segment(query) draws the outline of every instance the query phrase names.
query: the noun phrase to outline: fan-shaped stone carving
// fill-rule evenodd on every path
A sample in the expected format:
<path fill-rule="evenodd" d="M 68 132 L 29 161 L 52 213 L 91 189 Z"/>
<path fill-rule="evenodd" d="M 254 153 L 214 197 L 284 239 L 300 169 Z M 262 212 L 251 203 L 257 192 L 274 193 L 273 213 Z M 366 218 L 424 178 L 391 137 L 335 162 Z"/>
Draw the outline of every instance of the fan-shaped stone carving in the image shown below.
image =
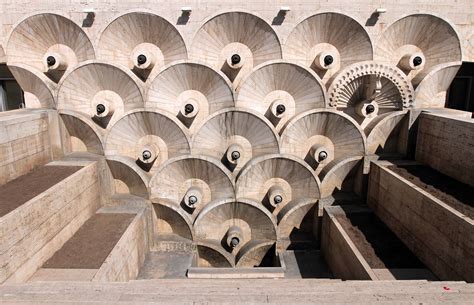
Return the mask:
<path fill-rule="evenodd" d="M 192 144 L 193 153 L 208 155 L 220 160 L 232 172 L 237 173 L 248 161 L 257 156 L 279 152 L 279 137 L 273 129 L 270 123 L 262 116 L 256 113 L 241 109 L 233 109 L 219 111 L 207 119 L 193 137 Z"/>
<path fill-rule="evenodd" d="M 65 149 L 74 152 L 86 151 L 97 154 L 103 155 L 103 150 L 102 137 L 97 130 L 94 124 L 89 120 L 78 112 L 64 110 L 59 112 L 68 137 L 68 141 Z"/>
<path fill-rule="evenodd" d="M 281 135 L 281 142 L 282 152 L 292 154 L 306 161 L 315 171 L 318 175 L 325 167 L 339 162 L 348 157 L 356 156 L 363 157 L 365 154 L 365 137 L 360 128 L 354 120 L 345 114 L 330 110 L 312 110 L 301 114 L 292 119 L 285 127 Z"/>
<path fill-rule="evenodd" d="M 165 200 L 160 200 L 160 203 L 153 202 L 153 206 L 154 212 L 153 216 L 154 226 L 154 230 L 157 234 L 157 238 L 166 240 L 167 238 L 176 239 L 176 237 L 182 238 L 191 242 L 194 238 L 194 231 L 191 219 L 187 216 L 185 211 L 177 205 Z"/>
<path fill-rule="evenodd" d="M 418 85 L 415 91 L 416 100 L 414 105 L 418 108 L 444 108 L 446 101 L 446 92 L 449 88 L 461 65 L 461 62 L 453 64 L 454 63 L 441 64 L 432 69 Z"/>
<path fill-rule="evenodd" d="M 0 239 L 12 245 L 1 248 L 0 282 L 50 280 L 57 276 L 129 281 L 136 278 L 184 276 L 187 267 L 189 277 L 289 277 L 302 276 L 384 278 L 414 275 L 411 268 L 377 268 L 364 262 L 364 249 L 372 245 L 381 263 L 390 263 L 377 242 L 348 247 L 358 225 L 362 234 L 381 233 L 376 215 L 393 230 L 399 221 L 375 199 L 380 194 L 401 216 L 410 215 L 396 199 L 423 198 L 423 213 L 437 221 L 452 213 L 456 223 L 465 220 L 463 203 L 443 205 L 432 200 L 438 193 L 410 194 L 413 184 L 404 182 L 411 171 L 394 161 L 401 173 L 387 166 L 396 156 L 419 159 L 419 142 L 414 149 L 413 136 L 419 131 L 418 141 L 431 142 L 425 128 L 453 130 L 447 124 L 468 128 L 467 112 L 435 110 L 443 115 L 418 114 L 429 108 L 444 108 L 446 92 L 463 61 L 472 60 L 471 39 L 459 37 L 449 22 L 435 16 L 418 13 L 396 20 L 398 9 L 370 0 L 360 12 L 358 21 L 341 13 L 307 11 L 308 5 L 289 0 L 278 9 L 270 0 L 247 5 L 263 14 L 267 21 L 250 12 L 227 11 L 208 16 L 216 7 L 230 7 L 223 1 L 189 1 L 190 7 L 156 1 L 141 6 L 162 7 L 163 11 L 121 11 L 130 4 L 115 5 L 120 14 L 113 17 L 103 4 L 88 6 L 85 0 L 65 12 L 81 25 L 54 13 L 36 13 L 11 26 L 17 15 L 28 8 L 13 10 L 15 1 L 0 1 L 0 46 L 0 75 L 0 109 L 41 108 L 0 113 L 0 199 L 30 195 L 7 191 L 18 182 L 36 197 L 23 204 L 11 201 L 14 211 L 0 212 Z M 95 250 L 113 246 L 104 262 L 95 261 L 93 269 L 74 270 L 45 268 L 53 258 L 75 240 L 73 234 L 81 235 L 94 212 L 131 221 L 116 231 L 108 222 L 87 237 L 86 243 L 105 242 Z M 416 273 L 449 281 L 449 277 L 470 279 L 454 267 L 463 264 L 463 249 L 454 247 L 455 256 L 429 261 L 433 251 L 414 262 L 410 253 L 399 261 L 420 266 Z M 37 190 L 28 170 L 50 161 L 62 167 L 38 185 L 38 189 L 49 183 L 47 191 Z M 451 15 L 463 34 L 471 35 L 470 12 Z M 456 161 L 465 160 L 461 147 L 468 133 L 460 131 L 457 139 L 441 138 L 459 151 Z M 396 231 L 386 244 L 405 244 L 407 235 Z M 114 231 L 117 241 L 95 234 Z M 3 14 L 3 2 L 7 2 L 11 14 Z M 10 70 L 24 93 L 24 99 L 10 74 Z M 444 175 L 449 162 L 439 162 Z M 379 38 L 375 49 L 371 43 L 373 37 Z M 390 197 L 394 189 L 401 198 Z M 418 256 L 418 247 L 408 247 Z M 422 218 L 420 230 L 428 223 Z M 417 222 L 411 218 L 403 226 Z M 94 46 L 87 35 L 94 35 Z M 286 37 L 282 46 L 278 37 Z M 443 151 L 433 148 L 433 155 Z M 464 119 L 448 120 L 450 116 Z"/>
<path fill-rule="evenodd" d="M 351 64 L 362 61 L 372 60 L 372 44 L 369 36 L 361 24 L 350 17 L 339 13 L 327 12 L 329 13 L 320 13 L 309 17 L 300 22 L 291 32 L 285 44 L 284 53 L 284 58 L 297 61 L 300 64 L 312 68 L 321 78 L 325 83 L 340 70 Z"/>
<path fill-rule="evenodd" d="M 415 84 L 419 83 L 424 76 L 436 65 L 451 62 L 456 62 L 462 60 L 462 54 L 460 42 L 457 34 L 451 25 L 446 21 L 436 16 L 425 14 L 414 14 L 397 20 L 384 31 L 377 44 L 375 55 L 376 60 L 392 65 L 396 65 L 406 73 L 411 79 L 417 76 L 413 80 Z"/>
<path fill-rule="evenodd" d="M 141 90 L 134 75 L 130 72 L 103 62 L 91 61 L 80 65 L 70 72 L 59 85 L 57 101 L 58 101 L 58 109 L 65 109 L 78 111 L 83 113 L 93 120 L 100 126 L 105 128 L 109 124 L 118 119 L 123 113 L 136 108 L 143 107 L 144 104 Z"/>
<path fill-rule="evenodd" d="M 157 15 L 146 12 L 129 12 L 118 17 L 108 24 L 106 28 L 102 31 L 98 45 L 98 57 L 110 61 L 123 65 L 131 69 L 145 81 L 153 69 L 159 70 L 165 65 L 173 61 L 187 58 L 187 52 L 185 43 L 177 29 L 169 22 L 165 19 Z"/>
<path fill-rule="evenodd" d="M 268 250 L 277 241 L 277 231 L 274 217 L 261 205 L 248 200 L 221 200 L 207 205 L 200 213 L 194 222 L 195 234 L 195 239 L 216 245 L 220 253 L 226 252 L 231 253 L 234 258 L 235 263 L 239 267 L 252 267 L 259 264 Z M 257 246 L 264 247 L 259 251 L 255 251 Z"/>
<path fill-rule="evenodd" d="M 265 115 L 273 124 L 278 130 L 293 116 L 304 111 L 316 108 L 326 108 L 326 91 L 318 76 L 313 72 L 295 64 L 284 62 L 270 62 L 257 67 L 248 77 L 244 79 L 238 89 L 237 106 L 255 110 Z"/>
<path fill-rule="evenodd" d="M 130 162 L 125 157 L 116 155 L 117 156 L 107 156 L 107 163 L 112 175 L 114 182 L 115 193 L 120 194 L 129 194 L 142 197 L 144 198 L 148 198 L 148 192 L 147 187 L 149 179 L 140 169 L 138 166 Z"/>
<path fill-rule="evenodd" d="M 53 95 L 56 85 L 43 74 L 31 69 L 26 65 L 18 63 L 19 64 L 9 65 L 9 69 L 21 87 L 24 92 L 25 106 L 27 108 L 55 108 L 55 101 Z"/>
<path fill-rule="evenodd" d="M 316 201 L 313 199 L 303 198 L 299 198 L 287 203 L 280 211 L 277 217 L 278 225 L 278 233 L 280 240 L 280 246 L 278 250 L 286 249 L 289 244 L 290 235 L 295 228 L 299 230 L 301 226 L 304 219 L 312 210 L 316 206 Z"/>
<path fill-rule="evenodd" d="M 178 209 L 184 211 L 187 218 L 194 219 L 199 212 L 210 202 L 220 199 L 230 199 L 234 198 L 234 187 L 230 173 L 224 166 L 214 159 L 202 156 L 181 156 L 167 161 L 160 167 L 150 181 L 151 197 L 154 203 L 160 203 L 165 202 L 173 205 Z"/>
<path fill-rule="evenodd" d="M 227 268 L 235 267 L 235 258 L 229 253 L 225 251 L 219 243 L 215 242 L 206 241 L 202 241 L 197 243 L 197 256 L 196 258 L 197 262 L 197 266 L 202 267 Z"/>
<path fill-rule="evenodd" d="M 187 133 L 177 119 L 161 113 L 145 110 L 133 110 L 125 115 L 112 126 L 106 140 L 106 148 L 105 152 L 107 156 L 121 155 L 127 157 L 138 165 L 144 171 L 153 174 L 156 169 L 168 159 L 190 153 L 189 139 Z"/>
<path fill-rule="evenodd" d="M 374 154 L 380 148 L 385 149 L 385 144 L 393 132 L 397 131 L 397 129 L 402 121 L 406 116 L 409 110 L 405 110 L 388 113 L 380 116 L 369 124 L 366 129 L 367 135 L 367 154 Z"/>
<path fill-rule="evenodd" d="M 263 258 L 267 255 L 269 251 L 272 251 L 272 247 L 276 244 L 271 240 L 265 242 L 257 241 L 253 241 L 246 244 L 242 248 L 237 254 L 236 259 L 236 268 L 248 268 L 259 267 L 262 263 Z M 275 253 L 272 253 L 272 256 L 275 257 Z"/>
<path fill-rule="evenodd" d="M 323 168 L 319 174 L 321 181 L 321 197 L 325 198 L 331 195 L 335 190 L 335 189 L 342 190 L 344 184 L 346 180 L 353 170 L 355 170 L 357 165 L 359 164 L 363 157 L 361 156 L 351 156 L 343 159 L 331 161 L 328 165 Z M 344 189 L 352 190 L 352 183 Z"/>
<path fill-rule="evenodd" d="M 285 154 L 283 155 L 277 154 L 261 156 L 253 159 L 244 167 L 237 178 L 236 187 L 236 198 L 239 200 L 243 198 L 252 200 L 261 204 L 276 215 L 289 203 L 296 200 L 306 199 L 311 200 L 314 204 L 320 197 L 320 184 L 319 180 L 312 169 L 302 160 L 291 155 Z"/>
<path fill-rule="evenodd" d="M 213 17 L 206 22 L 198 31 L 193 40 L 190 51 L 190 58 L 202 61 L 206 64 L 217 70 L 222 70 L 236 85 L 240 79 L 251 71 L 253 67 L 258 65 L 266 61 L 276 59 L 281 59 L 282 53 L 279 38 L 267 22 L 252 14 L 244 12 L 226 12 Z"/>
<path fill-rule="evenodd" d="M 15 64 L 22 63 L 45 73 L 49 77 L 57 82 L 66 71 L 74 67 L 80 62 L 95 58 L 94 50 L 91 42 L 83 30 L 76 24 L 67 18 L 60 15 L 48 13 L 33 15 L 23 20 L 16 25 L 10 35 L 7 42 L 6 51 L 8 59 L 8 64 Z"/>
<path fill-rule="evenodd" d="M 341 110 L 353 117 L 363 128 L 378 115 L 391 111 L 399 110 L 403 108 L 413 107 L 414 103 L 414 91 L 410 82 L 400 69 L 370 61 L 353 64 L 337 75 L 329 87 L 329 102 L 330 106 Z"/>
<path fill-rule="evenodd" d="M 231 85 L 225 76 L 221 72 L 217 72 L 207 66 L 191 62 L 178 62 L 166 68 L 157 75 L 151 82 L 148 93 L 147 107 L 160 109 L 168 111 L 177 117 L 192 131 L 211 115 L 217 111 L 226 108 L 234 106 L 234 100 Z"/>

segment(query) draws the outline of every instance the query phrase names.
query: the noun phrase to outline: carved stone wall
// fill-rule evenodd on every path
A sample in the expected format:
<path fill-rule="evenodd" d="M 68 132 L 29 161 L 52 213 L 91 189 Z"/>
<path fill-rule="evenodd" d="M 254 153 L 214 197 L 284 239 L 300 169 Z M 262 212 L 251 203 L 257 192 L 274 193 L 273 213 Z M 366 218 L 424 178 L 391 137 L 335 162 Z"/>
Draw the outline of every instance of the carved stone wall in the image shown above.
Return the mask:
<path fill-rule="evenodd" d="M 204 19 L 199 7 L 191 12 L 189 29 L 185 24 L 186 14 L 178 16 L 178 26 L 168 10 L 121 11 L 114 18 L 105 18 L 100 12 L 106 8 L 99 5 L 97 13 L 98 23 L 103 25 L 101 30 L 76 23 L 84 14 L 72 9 L 71 14 L 58 14 L 53 11 L 29 15 L 14 25 L 3 45 L 7 64 L 27 95 L 26 106 L 30 108 L 52 108 L 57 110 L 62 120 L 65 138 L 63 145 L 68 153 L 85 151 L 105 157 L 114 178 L 115 192 L 140 196 L 150 200 L 154 208 L 154 235 L 161 239 L 179 236 L 197 244 L 198 266 L 254 267 L 259 265 L 273 245 L 278 253 L 288 247 L 291 233 L 296 229 L 305 230 L 304 219 L 315 207 L 317 202 L 340 190 L 354 190 L 353 180 L 366 158 L 384 147 L 403 116 L 411 109 L 445 106 L 442 97 L 463 59 L 462 39 L 449 21 L 437 16 L 418 12 L 407 16 L 400 16 L 384 29 L 367 27 L 346 14 L 315 10 L 304 18 L 296 18 L 293 11 L 278 14 L 271 22 L 269 11 L 264 11 L 265 19 L 247 10 L 231 9 L 216 14 L 210 3 Z M 3 22 L 3 31 L 8 30 L 8 16 Z"/>

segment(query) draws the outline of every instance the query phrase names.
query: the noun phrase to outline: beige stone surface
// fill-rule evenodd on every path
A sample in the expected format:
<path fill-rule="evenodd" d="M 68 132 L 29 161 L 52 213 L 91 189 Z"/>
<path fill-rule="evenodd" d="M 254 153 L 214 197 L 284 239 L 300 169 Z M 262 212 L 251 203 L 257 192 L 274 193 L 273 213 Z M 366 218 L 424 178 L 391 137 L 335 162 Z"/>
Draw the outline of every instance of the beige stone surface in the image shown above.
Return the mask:
<path fill-rule="evenodd" d="M 71 302 L 82 304 L 93 302 L 133 304 L 142 303 L 169 304 L 187 304 L 195 302 L 210 304 L 221 304 L 229 302 L 229 295 L 233 304 L 295 304 L 314 304 L 315 300 L 322 303 L 378 304 L 382 302 L 390 304 L 410 303 L 451 304 L 465 304 L 471 302 L 474 295 L 473 286 L 469 284 L 456 282 L 399 281 L 383 281 L 377 282 L 304 279 L 296 279 L 222 280 L 218 279 L 180 280 L 167 279 L 165 280 L 134 281 L 127 283 L 85 283 L 81 282 L 55 283 L 30 283 L 26 285 L 9 285 L 0 287 L 0 299 L 6 304 L 43 304 Z"/>
<path fill-rule="evenodd" d="M 191 277 L 251 277 L 258 273 L 268 277 L 281 277 L 281 269 L 265 271 L 261 264 L 274 264 L 287 247 L 317 247 L 322 235 L 322 251 L 336 275 L 344 279 L 389 279 L 381 269 L 375 276 L 331 214 L 329 206 L 322 217 L 322 207 L 330 204 L 333 193 L 355 191 L 363 197 L 370 171 L 369 203 L 384 201 L 375 207 L 392 228 L 414 245 L 416 254 L 442 278 L 472 280 L 472 272 L 459 266 L 472 261 L 470 228 L 455 212 L 387 174 L 384 169 L 370 163 L 381 155 L 402 157 L 410 151 L 415 119 L 421 112 L 417 158 L 464 181 L 472 180 L 466 160 L 472 160 L 471 121 L 436 116 L 446 127 L 427 122 L 425 109 L 443 108 L 446 91 L 462 61 L 473 60 L 473 4 L 468 0 L 422 1 L 312 1 L 306 0 L 237 2 L 209 0 L 191 0 L 185 3 L 165 1 L 0 1 L 0 62 L 6 61 L 25 93 L 25 107 L 49 110 L 0 113 L 0 184 L 53 159 L 59 164 L 92 162 L 88 174 L 71 186 L 66 178 L 56 193 L 45 192 L 35 205 L 27 205 L 12 212 L 26 214 L 14 221 L 33 220 L 23 226 L 13 222 L 0 237 L 19 246 L 4 245 L 4 280 L 23 282 L 99 208 L 139 213 L 91 281 L 129 281 L 135 279 L 149 249 L 173 252 L 185 249 L 195 256 Z M 89 279 L 90 273 L 71 270 L 70 279 Z M 49 278 L 66 279 L 68 274 L 54 269 Z M 52 215 L 40 205 L 61 206 Z M 32 278 L 36 281 L 49 277 L 43 269 Z M 449 225 L 442 233 L 434 224 L 444 222 Z M 416 228 L 410 235 L 403 221 Z M 460 150 L 451 163 L 452 147 Z M 469 235 L 460 239 L 457 228 Z M 214 267 L 230 268 L 212 272 Z M 450 116 L 463 116 L 452 111 Z M 397 193 L 386 197 L 389 190 Z"/>
<path fill-rule="evenodd" d="M 123 113 L 144 106 L 142 87 L 136 82 L 139 82 L 138 77 L 129 70 L 118 65 L 113 65 L 109 63 L 100 61 L 87 61 L 75 66 L 71 71 L 64 75 L 57 91 L 57 109 L 62 110 L 73 110 L 85 115 L 90 119 L 94 119 L 103 128 L 113 124 Z M 102 105 L 106 108 L 100 115 L 96 109 L 98 105 Z"/>
<path fill-rule="evenodd" d="M 193 136 L 192 141 L 192 152 L 213 157 L 217 160 L 222 160 L 227 169 L 235 176 L 251 160 L 261 156 L 280 152 L 280 139 L 276 131 L 268 120 L 262 115 L 252 110 L 240 108 L 233 108 L 220 111 L 209 117 Z M 238 157 L 234 159 L 233 155 L 237 151 Z"/>
<path fill-rule="evenodd" d="M 301 66 L 285 61 L 269 61 L 254 68 L 251 74 L 243 79 L 237 90 L 237 97 L 236 106 L 250 109 L 258 111 L 271 121 L 279 132 L 291 118 L 305 111 L 311 110 L 315 108 L 326 108 L 326 89 L 317 75 L 312 71 Z M 279 114 L 277 106 L 284 105 L 284 111 Z"/>
<path fill-rule="evenodd" d="M 446 103 L 446 93 L 458 70 L 461 63 L 456 64 L 449 63 L 440 65 L 429 73 L 420 83 L 415 91 L 416 97 L 416 104 L 418 108 L 443 108 Z"/>
<path fill-rule="evenodd" d="M 54 269 L 50 268 L 46 269 L 41 267 L 27 282 L 46 282 L 51 281 L 49 282 L 56 281 L 91 281 L 94 276 L 98 270 L 96 269 Z"/>
<path fill-rule="evenodd" d="M 474 221 L 413 184 L 384 167 L 391 163 L 380 161 L 371 163 L 371 172 L 369 178 L 368 204 L 378 216 L 433 273 L 443 280 L 464 280 L 472 282 L 474 274 L 473 265 Z"/>
<path fill-rule="evenodd" d="M 14 77 L 18 82 L 24 92 L 25 104 L 26 108 L 54 108 L 56 104 L 54 97 L 55 84 L 46 75 L 34 72 L 30 70 L 30 67 L 22 62 L 9 65 L 9 69 Z"/>
<path fill-rule="evenodd" d="M 0 258 L 2 262 L 1 275 L 1 281 L 21 282 L 26 280 L 58 249 L 70 238 L 79 227 L 93 214 L 100 204 L 99 184 L 97 173 L 97 165 L 92 163 L 32 199 L 0 219 L 1 237 L 1 253 Z"/>
<path fill-rule="evenodd" d="M 159 70 L 149 77 L 149 86 L 147 94 L 146 106 L 151 109 L 156 109 L 168 111 L 179 119 L 192 132 L 196 131 L 201 124 L 207 120 L 209 116 L 223 109 L 234 106 L 234 92 L 231 83 L 221 71 L 215 70 L 208 66 L 191 61 L 180 60 Z M 188 104 L 194 108 L 190 111 L 185 109 Z"/>
<path fill-rule="evenodd" d="M 406 15 L 421 12 L 430 12 L 448 20 L 455 25 L 462 41 L 464 60 L 473 61 L 474 52 L 473 19 L 472 13 L 474 4 L 469 0 L 450 0 L 441 2 L 428 0 L 417 1 L 416 6 L 410 0 L 402 0 L 395 3 L 390 1 L 353 1 L 341 0 L 328 2 L 320 0 L 314 1 L 289 0 L 284 3 L 259 1 L 246 2 L 218 1 L 211 0 L 205 1 L 192 0 L 182 4 L 162 0 L 153 3 L 141 2 L 139 6 L 141 10 L 150 11 L 161 16 L 175 24 L 186 42 L 190 41 L 197 30 L 208 17 L 219 12 L 235 10 L 251 11 L 256 13 L 269 23 L 275 23 L 274 28 L 281 41 L 285 41 L 296 25 L 311 15 L 321 12 L 336 11 L 348 14 L 364 27 L 372 41 L 376 43 L 382 31 L 395 21 Z M 3 0 L 0 9 L 3 15 L 1 36 L 4 41 L 14 25 L 25 15 L 40 11 L 53 10 L 63 12 L 78 25 L 87 24 L 87 13 L 81 11 L 85 8 L 94 8 L 95 12 L 92 26 L 83 28 L 86 33 L 95 41 L 106 25 L 120 15 L 131 10 L 137 10 L 137 2 L 109 2 L 103 1 L 91 3 L 70 0 L 66 1 L 58 0 L 54 1 L 36 0 L 29 1 L 27 6 L 21 3 Z M 182 15 L 181 7 L 190 6 L 192 11 L 186 24 L 176 24 Z M 281 5 L 288 5 L 291 9 L 284 17 L 280 26 L 277 17 Z M 372 17 L 378 21 L 373 25 L 366 25 L 377 8 L 385 8 L 388 12 Z"/>
<path fill-rule="evenodd" d="M 44 72 L 57 83 L 67 69 L 70 69 L 79 62 L 95 58 L 94 48 L 88 36 L 81 28 L 81 27 L 68 18 L 57 14 L 49 14 L 35 14 L 19 21 L 15 29 L 9 36 L 6 48 L 7 59 L 9 64 L 21 63 L 34 68 L 38 72 Z M 54 63 L 48 64 L 46 59 L 51 57 L 56 60 Z"/>
<path fill-rule="evenodd" d="M 368 264 L 348 235 L 338 221 L 335 216 L 339 214 L 344 214 L 344 211 L 339 207 L 325 207 L 323 217 L 322 223 L 321 248 L 324 256 L 331 270 L 336 277 L 345 280 L 377 280 L 378 278 L 372 269 Z"/>
<path fill-rule="evenodd" d="M 397 65 L 403 70 L 408 73 L 409 78 L 416 84 L 433 69 L 436 65 L 449 63 L 456 66 L 462 59 L 462 51 L 461 42 L 463 38 L 458 36 L 455 29 L 444 19 L 436 16 L 425 14 L 414 14 L 416 15 L 403 17 L 392 24 L 382 33 L 375 52 L 375 59 Z M 403 62 L 403 57 L 419 56 L 423 61 L 416 67 L 411 62 L 408 67 Z"/>
<path fill-rule="evenodd" d="M 266 279 L 268 278 L 273 279 L 284 278 L 284 272 L 281 268 L 275 267 L 271 267 L 263 268 L 259 270 L 250 268 L 244 269 L 220 268 L 219 269 L 213 268 L 208 268 L 203 267 L 199 268 L 192 268 L 188 269 L 187 273 L 187 277 L 191 279 Z"/>
<path fill-rule="evenodd" d="M 3 184 L 20 176 L 27 173 L 33 169 L 46 163 L 51 160 L 50 143 L 48 129 L 48 115 L 46 111 L 24 110 L 18 110 L 11 112 L 0 113 L 0 184 Z"/>
<path fill-rule="evenodd" d="M 447 115 L 432 113 L 422 113 L 419 118 L 418 133 L 416 147 L 416 154 L 415 158 L 419 161 L 457 180 L 472 186 L 474 186 L 474 165 L 466 160 L 473 160 L 474 156 L 474 120 L 470 118 L 457 118 Z"/>
<path fill-rule="evenodd" d="M 187 58 L 187 51 L 185 43 L 179 32 L 173 24 L 164 18 L 146 10 L 145 12 L 126 12 L 113 20 L 101 31 L 97 47 L 98 58 L 116 62 L 137 72 L 142 79 L 146 80 L 152 71 L 160 70 L 163 66 L 175 61 Z M 139 63 L 134 59 L 143 54 L 147 60 L 143 63 Z M 148 31 L 151 27 L 155 31 Z"/>
<path fill-rule="evenodd" d="M 92 281 L 96 281 L 100 282 L 107 281 L 128 281 L 136 278 L 142 266 L 149 248 L 148 233 L 148 224 L 146 220 L 146 215 L 150 211 L 146 209 L 142 209 L 137 211 L 136 215 L 122 236 L 104 262 L 92 279 Z M 99 210 L 104 213 L 124 212 L 119 209 L 116 212 L 113 208 Z"/>
<path fill-rule="evenodd" d="M 337 72 L 354 63 L 373 59 L 373 44 L 367 31 L 358 21 L 353 19 L 349 16 L 332 12 L 318 12 L 317 14 L 308 17 L 296 25 L 288 37 L 285 43 L 284 53 L 285 57 L 297 60 L 300 64 L 310 67 L 314 70 L 325 83 L 337 74 Z M 332 56 L 332 63 L 326 65 L 323 60 L 328 56 Z"/>

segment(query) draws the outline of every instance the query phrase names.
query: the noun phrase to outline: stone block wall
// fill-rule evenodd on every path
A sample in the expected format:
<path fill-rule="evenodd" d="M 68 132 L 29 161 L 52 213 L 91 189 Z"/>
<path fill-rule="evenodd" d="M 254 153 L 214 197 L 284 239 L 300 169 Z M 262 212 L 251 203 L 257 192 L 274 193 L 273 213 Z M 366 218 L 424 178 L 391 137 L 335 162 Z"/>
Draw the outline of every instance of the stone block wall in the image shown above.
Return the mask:
<path fill-rule="evenodd" d="M 419 120 L 419 124 L 415 159 L 461 182 L 474 186 L 474 155 L 474 120 L 469 118 L 459 118 L 427 113 L 421 113 Z"/>
<path fill-rule="evenodd" d="M 348 14 L 364 26 L 375 42 L 382 31 L 395 21 L 406 15 L 417 13 L 429 13 L 437 15 L 451 22 L 459 33 L 462 43 L 465 61 L 474 61 L 474 32 L 473 28 L 474 20 L 474 3 L 470 0 L 448 0 L 444 1 L 420 0 L 415 3 L 409 0 L 394 1 L 362 0 L 357 1 L 339 0 L 334 1 L 314 0 L 298 0 L 274 1 L 258 0 L 254 1 L 206 0 L 168 1 L 164 0 L 154 1 L 101 1 L 79 0 L 26 0 L 20 1 L 0 0 L 0 45 L 4 45 L 13 26 L 27 15 L 44 11 L 61 12 L 81 26 L 94 42 L 100 32 L 117 14 L 132 10 L 148 10 L 166 18 L 177 27 L 186 42 L 190 42 L 198 28 L 211 16 L 223 11 L 240 10 L 248 11 L 258 15 L 271 24 L 279 36 L 280 40 L 284 43 L 290 32 L 297 24 L 305 18 L 315 13 L 332 11 Z M 192 11 L 188 19 L 182 15 L 181 8 L 186 6 L 192 7 Z M 286 14 L 279 13 L 281 6 L 290 6 L 290 11 Z M 378 15 L 373 13 L 378 8 L 385 8 L 388 12 Z M 84 8 L 91 8 L 95 9 L 95 15 L 84 13 Z M 2 52 L 0 47 L 0 63 L 2 60 Z"/>
<path fill-rule="evenodd" d="M 51 160 L 50 141 L 48 127 L 48 115 L 47 111 L 24 110 L 17 110 L 0 114 L 0 186 L 5 183 L 27 173 L 33 169 L 46 163 Z"/>
<path fill-rule="evenodd" d="M 406 245 L 432 272 L 442 280 L 458 280 L 473 281 L 474 221 L 418 187 L 384 167 L 391 164 L 390 162 L 372 162 L 369 179 L 368 204 L 376 214 Z"/>
<path fill-rule="evenodd" d="M 99 183 L 97 169 L 97 162 L 88 163 L 80 162 L 70 162 L 70 165 L 81 165 L 85 167 L 50 188 L 6 215 L 0 218 L 0 282 L 24 282 L 30 277 L 64 244 L 99 207 L 100 201 Z"/>

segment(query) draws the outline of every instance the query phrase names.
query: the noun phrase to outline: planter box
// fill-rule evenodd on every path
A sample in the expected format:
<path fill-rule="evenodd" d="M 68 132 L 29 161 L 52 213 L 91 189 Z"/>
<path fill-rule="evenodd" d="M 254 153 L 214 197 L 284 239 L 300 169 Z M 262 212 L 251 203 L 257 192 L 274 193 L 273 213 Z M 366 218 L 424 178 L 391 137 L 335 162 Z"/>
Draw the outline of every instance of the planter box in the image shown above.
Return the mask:
<path fill-rule="evenodd" d="M 335 216 L 346 213 L 338 206 L 324 207 L 322 227 L 321 245 L 321 249 L 328 265 L 335 278 L 339 278 L 345 280 L 376 280 L 377 277 L 369 265 L 343 228 Z"/>
<path fill-rule="evenodd" d="M 97 215 L 112 213 L 119 213 L 134 214 L 133 218 L 119 239 L 113 247 L 106 259 L 101 264 L 99 268 L 93 269 L 80 269 L 77 267 L 68 268 L 58 267 L 43 267 L 29 280 L 34 282 L 39 281 L 82 281 L 105 282 L 121 281 L 125 282 L 136 278 L 148 252 L 148 243 L 146 227 L 146 209 L 129 208 L 124 210 L 124 207 L 107 207 L 101 209 Z"/>
<path fill-rule="evenodd" d="M 146 255 L 149 249 L 147 222 L 146 216 L 150 211 L 143 208 L 136 212 L 137 214 L 111 252 L 93 278 L 92 281 L 128 281 L 136 278 L 145 260 Z M 107 210 L 111 212 L 116 212 L 114 208 Z"/>
<path fill-rule="evenodd" d="M 86 220 L 99 208 L 100 198 L 100 190 L 96 162 L 68 162 L 72 166 L 85 166 L 76 172 L 0 218 L 0 281 L 21 282 L 26 280 L 69 239 Z M 67 165 L 63 161 L 60 165 Z"/>
<path fill-rule="evenodd" d="M 428 165 L 436 170 L 464 183 L 474 186 L 474 153 L 474 119 L 468 118 L 444 116 L 440 114 L 422 113 L 419 119 L 419 123 L 416 148 L 416 160 Z M 471 114 L 466 112 L 466 116 Z"/>
<path fill-rule="evenodd" d="M 474 282 L 474 221 L 471 219 L 387 168 L 385 168 L 393 163 L 380 161 L 371 163 L 371 169 L 369 179 L 368 204 L 378 216 L 432 272 L 442 280 L 464 280 L 470 282 Z"/>
<path fill-rule="evenodd" d="M 26 174 L 35 168 L 45 164 L 51 160 L 51 152 L 48 125 L 48 114 L 46 111 L 32 110 L 17 110 L 6 112 L 0 114 L 0 185 L 4 184 L 22 175 Z"/>

